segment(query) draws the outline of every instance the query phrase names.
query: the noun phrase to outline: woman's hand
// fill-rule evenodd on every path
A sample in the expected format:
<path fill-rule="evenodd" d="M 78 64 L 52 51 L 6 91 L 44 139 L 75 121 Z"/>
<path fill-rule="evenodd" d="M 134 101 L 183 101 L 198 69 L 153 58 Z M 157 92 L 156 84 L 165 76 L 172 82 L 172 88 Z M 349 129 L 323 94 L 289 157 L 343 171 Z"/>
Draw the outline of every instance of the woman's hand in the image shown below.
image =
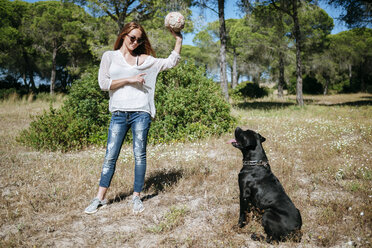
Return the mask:
<path fill-rule="evenodd" d="M 168 29 L 171 33 L 176 39 L 177 41 L 177 39 L 181 39 L 182 42 L 183 37 L 181 33 L 182 32 L 175 32 L 173 29 L 169 28 Z"/>
<path fill-rule="evenodd" d="M 124 86 L 128 84 L 139 84 L 143 85 L 145 82 L 145 78 L 143 77 L 147 74 L 145 73 L 141 73 L 139 74 L 129 78 L 125 78 L 116 80 L 113 80 L 111 84 L 110 90 L 114 90 Z"/>
<path fill-rule="evenodd" d="M 128 83 L 135 83 L 144 84 L 145 82 L 144 75 L 145 77 L 146 73 L 141 73 L 131 78 L 127 81 L 131 81 Z"/>

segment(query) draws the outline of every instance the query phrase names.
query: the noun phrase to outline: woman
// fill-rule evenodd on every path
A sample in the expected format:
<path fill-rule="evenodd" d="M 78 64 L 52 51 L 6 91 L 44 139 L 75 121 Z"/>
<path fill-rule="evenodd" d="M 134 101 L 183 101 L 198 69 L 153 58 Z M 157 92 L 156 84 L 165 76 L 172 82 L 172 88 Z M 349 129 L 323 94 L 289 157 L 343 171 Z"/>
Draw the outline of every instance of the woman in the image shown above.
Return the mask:
<path fill-rule="evenodd" d="M 176 40 L 175 46 L 169 57 L 165 59 L 153 58 L 154 52 L 145 31 L 141 25 L 134 22 L 130 22 L 124 26 L 115 43 L 114 47 L 114 51 L 108 51 L 103 54 L 100 66 L 98 78 L 99 84 L 101 89 L 109 92 L 110 99 L 109 104 L 109 109 L 112 114 L 108 135 L 106 153 L 102 169 L 98 192 L 96 196 L 85 210 L 85 213 L 91 214 L 97 212 L 98 208 L 103 207 L 108 204 L 105 198 L 107 190 L 110 185 L 115 169 L 116 162 L 119 155 L 122 144 L 128 130 L 132 128 L 133 140 L 133 150 L 135 161 L 134 189 L 132 202 L 134 213 L 142 212 L 144 209 L 140 196 L 144 182 L 146 167 L 146 151 L 148 131 L 150 127 L 151 119 L 155 117 L 154 93 L 155 89 L 156 79 L 159 72 L 176 66 L 180 58 L 182 42 L 182 34 L 169 30 Z"/>

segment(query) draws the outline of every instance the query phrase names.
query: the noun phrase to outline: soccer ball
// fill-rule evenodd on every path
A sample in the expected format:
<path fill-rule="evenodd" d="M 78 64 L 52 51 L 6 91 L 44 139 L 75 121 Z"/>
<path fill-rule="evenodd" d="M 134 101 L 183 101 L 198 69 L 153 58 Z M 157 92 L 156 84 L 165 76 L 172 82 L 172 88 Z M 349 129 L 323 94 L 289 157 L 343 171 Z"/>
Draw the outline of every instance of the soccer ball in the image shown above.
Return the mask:
<path fill-rule="evenodd" d="M 181 13 L 177 12 L 170 12 L 165 18 L 165 27 L 169 28 L 176 32 L 179 32 L 184 28 L 185 20 L 184 16 Z"/>

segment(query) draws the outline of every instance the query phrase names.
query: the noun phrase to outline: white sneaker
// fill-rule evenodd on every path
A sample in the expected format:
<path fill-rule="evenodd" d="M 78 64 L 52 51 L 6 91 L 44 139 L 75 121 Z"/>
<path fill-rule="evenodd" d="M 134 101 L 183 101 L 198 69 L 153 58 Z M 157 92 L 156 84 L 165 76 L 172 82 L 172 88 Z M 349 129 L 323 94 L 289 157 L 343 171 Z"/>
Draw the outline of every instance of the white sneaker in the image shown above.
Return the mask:
<path fill-rule="evenodd" d="M 102 208 L 106 206 L 107 206 L 108 201 L 106 199 L 101 201 L 101 199 L 100 201 L 97 197 L 93 199 L 90 204 L 85 210 L 85 213 L 90 214 L 96 213 L 98 210 L 98 208 Z"/>
<path fill-rule="evenodd" d="M 132 200 L 133 206 L 133 211 L 135 214 L 140 213 L 145 209 L 141 200 L 139 196 L 134 196 Z"/>

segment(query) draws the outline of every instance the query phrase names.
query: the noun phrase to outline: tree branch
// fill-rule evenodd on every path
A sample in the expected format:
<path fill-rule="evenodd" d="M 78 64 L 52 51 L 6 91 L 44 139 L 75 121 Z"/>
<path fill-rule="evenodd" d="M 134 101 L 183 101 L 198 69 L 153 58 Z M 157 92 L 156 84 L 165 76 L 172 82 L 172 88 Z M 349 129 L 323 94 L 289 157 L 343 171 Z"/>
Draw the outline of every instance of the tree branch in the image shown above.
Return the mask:
<path fill-rule="evenodd" d="M 271 0 L 271 2 L 274 7 L 274 8 L 287 14 L 292 17 L 293 17 L 293 13 L 292 13 L 289 11 L 277 5 L 275 1 Z M 298 0 L 293 0 L 296 1 Z"/>

